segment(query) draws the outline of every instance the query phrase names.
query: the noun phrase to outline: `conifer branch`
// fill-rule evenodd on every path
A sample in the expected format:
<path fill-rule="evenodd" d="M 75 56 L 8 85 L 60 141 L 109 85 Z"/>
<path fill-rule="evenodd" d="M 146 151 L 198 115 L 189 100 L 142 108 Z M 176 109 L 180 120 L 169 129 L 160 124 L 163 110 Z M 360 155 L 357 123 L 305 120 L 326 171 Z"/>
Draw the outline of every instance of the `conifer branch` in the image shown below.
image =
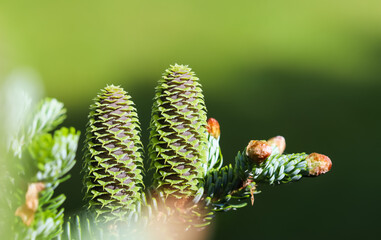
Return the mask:
<path fill-rule="evenodd" d="M 239 151 L 235 158 L 234 163 L 223 166 L 223 158 L 220 146 L 220 126 L 217 120 L 211 118 L 207 120 L 205 103 L 199 80 L 188 66 L 175 64 L 165 71 L 156 88 L 150 126 L 150 137 L 149 150 L 150 168 L 153 172 L 153 184 L 146 189 L 143 182 L 143 148 L 140 138 L 140 126 L 136 110 L 130 96 L 119 86 L 110 85 L 101 90 L 90 107 L 84 148 L 83 179 L 86 203 L 86 209 L 77 215 L 72 216 L 63 226 L 63 210 L 61 206 L 66 197 L 62 194 L 55 197 L 54 191 L 59 184 L 70 177 L 68 173 L 75 163 L 75 156 L 79 134 L 74 128 L 63 128 L 52 132 L 65 118 L 66 111 L 63 104 L 54 99 L 45 99 L 14 135 L 10 145 L 11 155 L 18 160 L 23 179 L 13 182 L 10 186 L 24 185 L 27 189 L 20 191 L 16 188 L 8 191 L 17 199 L 16 205 L 12 205 L 12 201 L 7 201 L 17 217 L 14 226 L 16 239 L 123 239 L 147 236 L 147 228 L 154 233 L 164 234 L 167 239 L 182 239 L 187 230 L 205 228 L 212 220 L 216 213 L 238 209 L 254 203 L 254 195 L 260 193 L 259 189 L 266 184 L 272 185 L 297 181 L 304 177 L 318 176 L 331 170 L 332 162 L 327 156 L 315 153 L 309 154 L 303 153 L 283 154 L 286 144 L 284 137 L 277 136 L 268 140 L 251 140 L 243 151 Z M 12 172 L 7 170 L 4 175 L 12 176 Z"/>
<path fill-rule="evenodd" d="M 64 214 L 61 206 L 66 198 L 63 194 L 54 197 L 54 191 L 58 185 L 69 178 L 67 174 L 75 164 L 75 156 L 80 133 L 73 128 L 62 128 L 51 133 L 50 132 L 60 124 L 65 118 L 66 110 L 61 103 L 54 99 L 45 98 L 36 108 L 20 127 L 12 141 L 9 150 L 14 157 L 17 164 L 17 169 L 21 174 L 14 171 L 16 169 L 8 169 L 8 173 L 10 178 L 15 180 L 9 183 L 14 186 L 27 185 L 27 191 L 9 191 L 8 197 L 17 201 L 10 203 L 10 208 L 15 209 L 16 220 L 12 227 L 15 233 L 14 239 L 51 239 L 61 234 Z"/>

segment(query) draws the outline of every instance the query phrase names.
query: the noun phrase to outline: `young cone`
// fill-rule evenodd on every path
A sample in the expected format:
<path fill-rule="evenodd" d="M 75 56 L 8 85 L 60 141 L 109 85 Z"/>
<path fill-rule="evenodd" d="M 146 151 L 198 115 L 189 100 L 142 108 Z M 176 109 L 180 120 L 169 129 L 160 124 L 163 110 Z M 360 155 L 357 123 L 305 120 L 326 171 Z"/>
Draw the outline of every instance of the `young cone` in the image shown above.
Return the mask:
<path fill-rule="evenodd" d="M 102 90 L 95 100 L 94 104 L 90 106 L 89 123 L 88 123 L 85 146 L 85 174 L 86 196 L 89 200 L 89 207 L 95 209 L 98 216 L 102 216 L 105 221 L 121 219 L 130 211 L 134 211 L 136 206 L 135 203 L 140 200 L 143 186 L 142 175 L 143 165 L 141 155 L 141 144 L 139 134 L 140 129 L 136 111 L 130 98 L 122 88 L 111 85 Z"/>
<path fill-rule="evenodd" d="M 152 112 L 150 139 L 150 145 L 149 149 L 151 161 L 151 168 L 155 169 L 154 180 L 154 186 L 164 193 L 166 197 L 171 196 L 177 199 L 191 197 L 195 195 L 198 190 L 199 182 L 203 176 L 203 165 L 206 161 L 207 136 L 206 125 L 206 109 L 199 80 L 187 66 L 177 64 L 167 69 L 157 87 Z"/>

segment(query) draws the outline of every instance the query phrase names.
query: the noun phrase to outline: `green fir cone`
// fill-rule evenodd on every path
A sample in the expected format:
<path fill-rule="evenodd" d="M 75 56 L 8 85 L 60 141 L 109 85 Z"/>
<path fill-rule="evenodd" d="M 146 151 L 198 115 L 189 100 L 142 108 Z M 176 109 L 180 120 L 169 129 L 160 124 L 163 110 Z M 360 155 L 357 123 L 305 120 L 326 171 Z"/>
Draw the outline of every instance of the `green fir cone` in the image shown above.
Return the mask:
<path fill-rule="evenodd" d="M 120 87 L 111 85 L 102 90 L 96 99 L 94 104 L 90 106 L 89 122 L 87 128 L 85 147 L 85 173 L 86 196 L 89 200 L 89 207 L 95 209 L 98 218 L 101 215 L 105 221 L 122 219 L 125 215 L 135 211 L 136 205 L 141 199 L 141 192 L 144 186 L 142 179 L 143 163 L 141 153 L 142 145 L 140 139 L 140 129 L 136 110 L 130 96 Z"/>
<path fill-rule="evenodd" d="M 203 166 L 206 162 L 207 139 L 206 122 L 206 109 L 199 79 L 195 75 L 187 66 L 175 64 L 165 71 L 162 78 L 159 81 L 156 90 L 152 112 L 149 150 L 151 161 L 151 168 L 155 169 L 154 178 L 154 185 L 160 191 L 164 192 L 165 197 L 171 196 L 177 198 L 190 197 L 195 195 L 198 190 L 199 184 L 204 174 Z"/>

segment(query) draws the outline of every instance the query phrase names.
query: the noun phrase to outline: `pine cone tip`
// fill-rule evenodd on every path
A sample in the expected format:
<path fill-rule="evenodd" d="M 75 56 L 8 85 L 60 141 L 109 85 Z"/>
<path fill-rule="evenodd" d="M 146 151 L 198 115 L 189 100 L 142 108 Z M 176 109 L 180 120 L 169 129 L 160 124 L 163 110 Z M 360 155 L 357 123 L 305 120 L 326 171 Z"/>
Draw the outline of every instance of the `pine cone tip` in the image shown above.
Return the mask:
<path fill-rule="evenodd" d="M 192 69 L 187 66 L 189 65 L 180 65 L 176 63 L 174 65 L 170 65 L 170 69 L 169 67 L 168 71 L 175 72 L 182 74 L 190 72 Z"/>
<path fill-rule="evenodd" d="M 104 89 L 105 91 L 110 92 L 118 92 L 122 91 L 124 92 L 123 88 L 122 88 L 118 85 L 116 86 L 112 84 L 111 85 L 107 85 Z"/>

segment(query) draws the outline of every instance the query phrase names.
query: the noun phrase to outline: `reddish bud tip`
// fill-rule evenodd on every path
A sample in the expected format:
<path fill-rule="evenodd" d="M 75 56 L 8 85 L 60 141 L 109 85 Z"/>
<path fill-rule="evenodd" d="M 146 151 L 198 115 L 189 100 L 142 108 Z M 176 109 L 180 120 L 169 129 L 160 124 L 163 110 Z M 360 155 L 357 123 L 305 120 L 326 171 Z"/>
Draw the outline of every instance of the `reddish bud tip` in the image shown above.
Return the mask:
<path fill-rule="evenodd" d="M 271 138 L 267 141 L 270 145 L 274 145 L 278 148 L 279 152 L 279 154 L 282 154 L 284 151 L 286 147 L 286 142 L 284 137 L 282 136 L 278 136 Z"/>
<path fill-rule="evenodd" d="M 259 164 L 263 162 L 271 155 L 272 151 L 272 147 L 265 141 L 259 141 L 253 140 L 251 141 L 250 141 L 246 149 L 246 155 L 252 160 L 256 163 Z"/>
<path fill-rule="evenodd" d="M 330 171 L 330 170 L 332 166 L 332 162 L 329 157 L 322 154 L 314 153 L 312 153 L 306 158 L 308 166 L 309 174 L 313 176 L 318 176 L 327 172 Z"/>
<path fill-rule="evenodd" d="M 208 133 L 216 139 L 220 136 L 220 126 L 217 120 L 213 118 L 209 118 L 207 122 L 207 129 Z"/>

